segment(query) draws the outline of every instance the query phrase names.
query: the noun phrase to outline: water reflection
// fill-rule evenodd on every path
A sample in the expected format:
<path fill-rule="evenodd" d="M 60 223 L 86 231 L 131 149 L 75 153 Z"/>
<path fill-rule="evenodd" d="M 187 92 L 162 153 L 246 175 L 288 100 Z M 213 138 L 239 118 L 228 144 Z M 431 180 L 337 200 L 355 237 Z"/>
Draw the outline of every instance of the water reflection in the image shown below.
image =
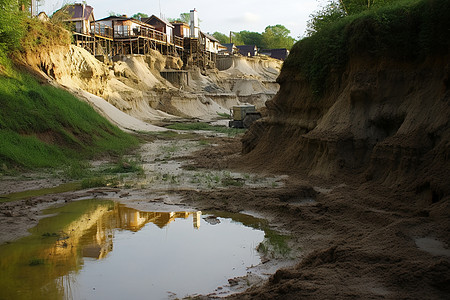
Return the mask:
<path fill-rule="evenodd" d="M 259 257 L 255 253 L 254 249 L 264 236 L 264 232 L 243 226 L 231 221 L 222 221 L 223 227 L 211 226 L 203 220 L 201 212 L 142 212 L 111 201 L 97 200 L 86 200 L 74 202 L 60 208 L 49 210 L 48 213 L 58 213 L 58 215 L 42 219 L 32 231 L 32 235 L 13 243 L 0 247 L 0 299 L 29 299 L 96 298 L 100 297 L 115 298 L 133 295 L 137 297 L 150 294 L 152 299 L 165 298 L 167 291 L 182 293 L 202 292 L 202 288 L 214 289 L 220 282 L 202 282 L 201 275 L 210 280 L 218 272 L 220 280 L 224 280 L 234 274 L 220 274 L 229 269 L 238 269 L 245 273 L 246 266 L 259 263 Z M 200 284 L 199 288 L 187 283 L 186 277 L 174 278 L 179 275 L 192 277 L 190 271 L 199 267 L 199 261 L 214 269 L 213 273 L 205 271 L 196 279 Z M 120 282 L 122 295 L 111 289 L 111 282 Z M 179 270 L 181 265 L 186 271 L 186 276 Z M 132 281 L 125 276 L 135 276 Z M 94 263 L 105 260 L 106 264 Z M 168 235 L 169 226 L 172 234 Z"/>

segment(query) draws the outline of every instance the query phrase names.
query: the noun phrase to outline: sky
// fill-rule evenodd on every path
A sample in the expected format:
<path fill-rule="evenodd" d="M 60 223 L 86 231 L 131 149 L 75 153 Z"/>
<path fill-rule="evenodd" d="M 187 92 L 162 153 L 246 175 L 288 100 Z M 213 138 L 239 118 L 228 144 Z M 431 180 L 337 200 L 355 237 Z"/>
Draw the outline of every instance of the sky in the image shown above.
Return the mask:
<path fill-rule="evenodd" d="M 241 1 L 231 0 L 225 1 L 201 0 L 99 0 L 87 0 L 86 3 L 94 8 L 94 19 L 100 19 L 108 16 L 110 12 L 131 16 L 136 13 L 141 12 L 150 15 L 162 16 L 166 18 L 178 18 L 180 14 L 196 9 L 201 20 L 200 29 L 205 32 L 213 33 L 217 31 L 228 35 L 230 31 L 237 32 L 245 30 L 262 33 L 268 25 L 274 25 L 281 24 L 291 31 L 290 35 L 296 39 L 305 35 L 306 25 L 310 15 L 319 9 L 320 0 L 277 0 L 273 1 L 261 0 L 249 0 Z M 49 15 L 66 3 L 71 3 L 75 1 L 61 0 L 43 0 L 42 10 Z M 76 3 L 82 0 L 75 0 Z"/>

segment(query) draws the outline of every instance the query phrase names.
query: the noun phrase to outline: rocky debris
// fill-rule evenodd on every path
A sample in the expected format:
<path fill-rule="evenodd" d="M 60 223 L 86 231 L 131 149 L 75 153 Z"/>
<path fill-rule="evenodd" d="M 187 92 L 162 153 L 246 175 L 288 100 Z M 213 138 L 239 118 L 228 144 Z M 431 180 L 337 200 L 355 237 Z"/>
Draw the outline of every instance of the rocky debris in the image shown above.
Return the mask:
<path fill-rule="evenodd" d="M 202 218 L 204 219 L 204 220 L 211 225 L 216 225 L 221 223 L 221 221 L 215 216 L 207 216 Z"/>

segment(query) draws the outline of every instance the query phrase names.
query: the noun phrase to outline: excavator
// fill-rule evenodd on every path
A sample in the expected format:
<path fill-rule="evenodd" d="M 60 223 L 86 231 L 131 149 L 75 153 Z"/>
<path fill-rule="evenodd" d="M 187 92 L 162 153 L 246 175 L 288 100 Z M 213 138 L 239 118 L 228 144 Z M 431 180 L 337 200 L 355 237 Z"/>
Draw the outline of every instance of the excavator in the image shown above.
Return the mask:
<path fill-rule="evenodd" d="M 232 118 L 232 119 L 229 123 L 229 127 L 238 128 L 249 128 L 253 122 L 261 118 L 261 113 L 257 112 L 255 106 L 246 104 L 247 105 L 241 105 L 233 106 L 230 110 L 230 114 Z"/>

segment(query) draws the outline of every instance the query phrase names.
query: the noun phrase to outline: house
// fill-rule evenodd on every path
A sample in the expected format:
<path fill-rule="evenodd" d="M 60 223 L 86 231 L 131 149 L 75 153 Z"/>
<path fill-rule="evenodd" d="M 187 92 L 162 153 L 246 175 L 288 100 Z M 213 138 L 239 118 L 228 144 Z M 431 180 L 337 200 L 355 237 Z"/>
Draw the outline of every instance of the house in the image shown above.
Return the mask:
<path fill-rule="evenodd" d="M 239 46 L 235 46 L 238 48 L 240 54 L 244 56 L 248 56 L 252 57 L 258 54 L 258 49 L 256 45 L 243 45 Z"/>
<path fill-rule="evenodd" d="M 173 35 L 181 38 L 188 37 L 190 37 L 190 28 L 189 24 L 182 22 L 171 22 L 172 26 L 174 27 L 173 30 Z"/>
<path fill-rule="evenodd" d="M 233 43 L 226 43 L 228 44 L 224 44 L 222 45 L 226 48 L 223 52 L 222 50 L 221 53 L 231 55 L 235 53 L 238 53 L 239 51 L 235 44 Z"/>
<path fill-rule="evenodd" d="M 66 5 L 62 8 L 54 13 L 53 17 L 64 22 L 72 23 L 73 25 L 72 31 L 83 34 L 88 35 L 91 33 L 91 24 L 95 24 L 95 20 L 93 12 L 93 7 L 88 5 L 79 3 L 74 4 Z"/>
<path fill-rule="evenodd" d="M 214 37 L 213 36 L 206 33 L 200 31 L 200 35 L 202 42 L 203 45 L 205 46 L 204 49 L 209 52 L 217 54 L 219 52 L 219 48 L 220 42 Z"/>
<path fill-rule="evenodd" d="M 285 48 L 281 48 L 279 49 L 267 49 L 261 50 L 261 54 L 265 55 L 281 60 L 285 60 L 289 54 L 289 50 L 288 50 Z"/>
<path fill-rule="evenodd" d="M 162 32 L 162 33 L 166 34 L 168 44 L 169 43 L 173 43 L 173 37 L 172 39 L 174 26 L 169 22 L 161 18 L 159 18 L 154 15 L 150 16 L 152 17 L 146 18 L 142 18 L 142 22 L 143 22 L 152 26 L 158 31 Z"/>
<path fill-rule="evenodd" d="M 154 30 L 156 29 L 152 26 L 132 18 L 128 18 L 125 14 L 121 16 L 110 16 L 106 18 L 96 21 L 99 23 L 114 29 L 114 38 L 127 38 L 139 36 L 144 36 L 149 37 Z"/>

